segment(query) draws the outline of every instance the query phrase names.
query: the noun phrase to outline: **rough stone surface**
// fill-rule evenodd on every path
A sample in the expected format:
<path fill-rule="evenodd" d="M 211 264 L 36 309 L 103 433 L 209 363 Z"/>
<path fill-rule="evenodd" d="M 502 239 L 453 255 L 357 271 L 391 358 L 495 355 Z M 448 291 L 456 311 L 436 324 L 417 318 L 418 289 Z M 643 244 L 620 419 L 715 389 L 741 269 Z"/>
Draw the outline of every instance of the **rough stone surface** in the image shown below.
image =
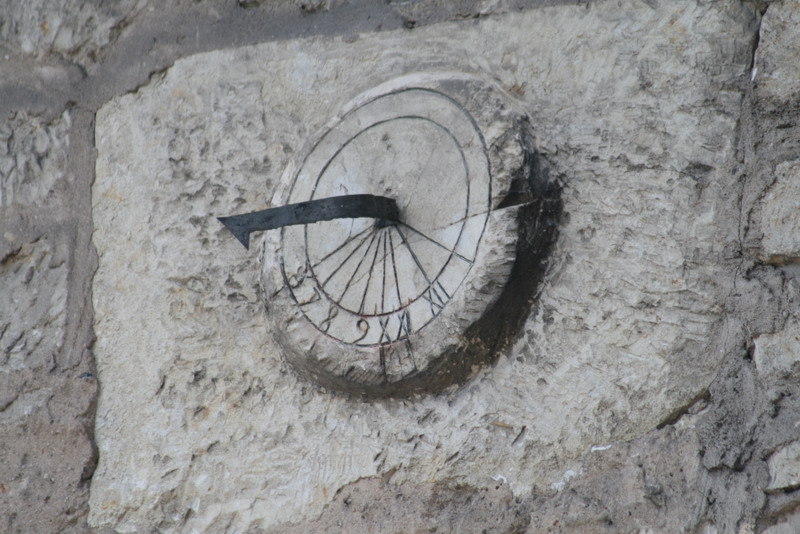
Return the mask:
<path fill-rule="evenodd" d="M 506 72 L 495 77 L 524 102 L 546 102 L 538 120 L 558 143 L 546 156 L 570 191 L 583 195 L 563 221 L 570 240 L 562 250 L 563 264 L 597 262 L 575 245 L 593 237 L 572 223 L 597 194 L 575 178 L 610 158 L 602 152 L 619 146 L 618 128 L 629 136 L 626 168 L 658 174 L 667 167 L 695 180 L 701 208 L 713 194 L 720 198 L 713 220 L 727 220 L 724 232 L 707 232 L 718 244 L 725 298 L 713 297 L 726 319 L 706 343 L 719 342 L 721 367 L 708 388 L 639 438 L 597 444 L 550 461 L 552 476 L 526 493 L 511 488 L 520 481 L 500 470 L 476 482 L 418 474 L 423 455 L 439 459 L 441 436 L 430 430 L 444 419 L 454 426 L 507 434 L 510 442 L 462 440 L 470 446 L 441 462 L 456 474 L 494 460 L 509 448 L 526 446 L 525 462 L 550 444 L 530 444 L 530 425 L 507 427 L 506 412 L 476 425 L 470 414 L 471 400 L 423 413 L 415 431 L 398 437 L 413 461 L 391 468 L 399 454 L 378 457 L 382 477 L 332 483 L 306 512 L 306 523 L 274 525 L 273 532 L 341 531 L 350 522 L 366 531 L 405 532 L 411 520 L 419 530 L 445 532 L 454 524 L 464 533 L 497 525 L 501 532 L 669 532 L 785 534 L 798 531 L 800 492 L 792 489 L 764 492 L 772 480 L 767 460 L 796 440 L 800 410 L 800 381 L 785 369 L 792 362 L 768 356 L 796 333 L 800 291 L 800 269 L 794 261 L 765 264 L 760 205 L 776 182 L 776 169 L 797 159 L 800 149 L 797 46 L 799 1 L 709 3 L 736 23 L 709 24 L 707 2 L 524 0 L 434 0 L 424 1 L 184 0 L 127 2 L 4 0 L 0 6 L 0 170 L 0 318 L 32 351 L 0 352 L 0 532 L 114 532 L 86 526 L 88 483 L 94 469 L 92 431 L 97 384 L 93 377 L 91 283 L 96 261 L 91 244 L 91 185 L 95 177 L 94 113 L 114 97 L 163 83 L 162 73 L 178 59 L 202 52 L 298 38 L 349 44 L 395 29 L 388 54 L 396 67 L 420 31 L 437 22 L 436 35 L 482 25 L 502 14 L 530 8 L 540 20 L 533 31 L 551 23 L 563 55 L 551 55 L 546 44 L 491 58 L 476 53 L 477 71 Z M 243 488 L 240 517 L 250 513 L 248 496 L 270 492 L 254 489 L 287 464 L 301 462 L 299 477 L 326 478 L 318 451 L 301 445 L 324 434 L 339 452 L 361 446 L 360 438 L 347 447 L 328 426 L 343 425 L 339 401 L 302 408 L 320 417 L 281 433 L 257 432 L 259 423 L 232 436 L 225 434 L 228 419 L 270 408 L 275 422 L 289 413 L 260 402 L 264 382 L 210 360 L 182 364 L 183 382 L 163 382 L 175 412 L 183 401 L 187 424 L 203 425 L 204 405 L 225 403 L 220 443 L 206 448 L 202 438 L 183 464 L 193 466 L 167 475 L 161 485 L 173 484 L 158 504 L 166 518 L 154 531 L 173 531 L 200 491 L 170 478 L 189 473 L 194 481 L 236 478 L 229 486 Z M 680 157 L 713 145 L 694 138 L 685 120 L 708 121 L 692 102 L 698 88 L 683 81 L 708 77 L 706 106 L 745 94 L 741 106 L 723 105 L 725 117 L 738 125 L 729 137 L 737 149 L 723 174 L 699 164 L 673 165 Z M 256 166 L 265 148 L 233 127 L 223 134 L 219 117 L 206 121 L 202 108 L 192 121 L 187 110 L 175 114 L 174 154 L 191 170 L 207 164 L 208 154 L 189 133 L 199 124 L 220 130 L 215 136 L 229 151 L 220 158 L 227 165 L 241 160 L 228 133 L 238 131 Z M 269 168 L 253 171 L 252 178 L 263 177 L 263 194 L 255 200 L 249 182 L 241 205 L 267 201 L 284 163 L 293 157 L 274 145 Z M 254 263 L 230 268 L 224 299 L 256 301 L 256 283 L 244 275 L 258 269 Z M 592 211 L 595 236 L 614 231 L 621 203 L 616 199 Z M 255 472 L 227 471 L 229 449 L 243 452 L 240 463 L 269 464 L 266 478 Z M 597 268 L 586 280 L 576 274 L 569 297 L 598 286 L 607 273 Z M 676 13 L 682 14 L 652 25 L 645 40 L 638 25 L 647 10 Z M 390 423 L 371 426 L 378 432 L 398 436 L 392 417 L 410 408 L 399 402 L 381 412 Z M 250 93 L 238 87 L 229 92 L 255 115 L 231 115 L 233 123 L 259 117 L 263 107 L 247 104 Z M 204 306 L 203 289 L 187 279 L 184 306 Z M 122 495 L 142 481 L 122 468 L 113 475 Z M 666 162 L 654 167 L 650 130 L 663 137 Z M 595 304 L 618 297 L 641 280 L 635 277 L 599 296 Z M 198 500 L 194 514 L 214 513 L 232 500 Z M 240 326 L 258 310 L 245 306 L 225 325 Z M 705 224 L 691 203 L 673 217 Z M 291 439 L 300 429 L 299 446 L 276 453 L 274 443 Z M 343 101 L 373 82 L 344 83 Z M 581 120 L 588 124 L 576 143 L 563 142 Z M 516 347 L 512 357 L 526 358 L 535 335 Z M 662 120 L 670 102 L 679 102 L 690 96 L 669 121 Z M 301 119 L 291 115 L 275 127 L 289 132 Z M 546 61 L 541 69 L 526 69 L 523 55 Z M 291 135 L 287 147 L 319 130 L 313 123 L 303 134 Z M 586 316 L 578 301 L 569 311 L 576 322 Z M 246 440 L 260 440 L 266 453 L 255 455 Z M 342 454 L 341 471 L 363 460 Z M 504 22 L 487 41 L 502 41 L 507 29 Z M 345 403 L 348 414 L 363 415 L 363 405 Z M 233 531 L 224 518 L 207 531 Z M 618 93 L 609 98 L 609 80 L 619 78 Z M 336 103 L 316 108 L 322 121 Z M 708 47 L 696 54 L 699 34 L 707 38 Z M 610 36 L 605 49 L 588 36 Z M 797 471 L 797 461 L 786 456 L 784 469 Z M 737 65 L 756 67 L 730 79 Z M 606 172 L 597 172 L 590 179 L 605 185 Z M 297 401 L 275 394 L 278 405 Z M 10 158 L 23 164 L 8 174 Z M 697 360 L 709 361 L 702 343 Z M 641 189 L 666 194 L 642 181 Z M 197 82 L 200 92 L 214 80 Z M 571 78 L 582 87 L 567 90 Z M 709 246 L 697 233 L 698 248 Z M 637 244 L 623 232 L 622 243 Z M 12 341 L 3 335 L 0 350 Z M 445 58 L 453 50 L 436 48 Z M 687 268 L 706 269 L 690 261 Z"/>
<path fill-rule="evenodd" d="M 754 358 L 756 366 L 762 378 L 766 381 L 774 381 L 795 376 L 800 369 L 800 321 L 795 317 L 786 323 L 783 330 L 774 334 L 763 334 L 754 339 Z"/>
<path fill-rule="evenodd" d="M 796 230 L 798 205 L 791 203 L 796 195 L 797 179 L 796 161 L 800 148 L 800 102 L 796 95 L 800 86 L 800 73 L 797 60 L 798 44 L 794 32 L 800 12 L 800 1 L 788 0 L 771 4 L 764 15 L 758 49 L 755 55 L 751 77 L 753 81 L 752 120 L 747 129 L 752 132 L 752 148 L 745 155 L 749 161 L 748 168 L 749 179 L 745 182 L 742 194 L 743 213 L 750 216 L 742 220 L 743 245 L 746 252 L 759 260 L 781 263 L 793 260 L 797 251 Z M 779 227 L 788 233 L 778 237 Z"/>
<path fill-rule="evenodd" d="M 75 82 L 79 77 L 63 76 L 44 53 L 26 63 L 15 56 L 14 44 L 0 41 L 0 102 L 14 110 L 0 117 L 0 460 L 0 531 L 12 533 L 85 531 L 90 478 L 96 463 L 96 450 L 91 439 L 97 388 L 89 350 L 91 310 L 86 308 L 90 257 L 88 233 L 78 231 L 79 220 L 89 220 L 81 196 L 79 161 L 87 146 L 85 134 L 73 143 L 73 131 L 87 125 L 85 110 L 58 108 L 48 110 L 43 102 L 33 107 L 22 106 L 6 88 L 34 74 L 63 86 Z M 8 15 L 30 4 L 4 2 L 0 12 L 0 26 L 4 32 L 17 22 Z M 27 86 L 21 94 L 34 95 L 41 87 Z"/>
<path fill-rule="evenodd" d="M 34 54 L 41 57 L 49 53 L 54 53 L 78 63 L 85 67 L 96 61 L 98 52 L 112 40 L 121 29 L 121 22 L 148 3 L 142 0 L 126 0 L 111 2 L 101 2 L 81 0 L 35 0 L 27 1 L 3 0 L 0 4 L 0 40 L 26 54 Z"/>
<path fill-rule="evenodd" d="M 0 240 L 0 277 L 3 289 L 0 293 L 0 427 L 2 431 L 0 442 L 0 494 L 5 512 L 0 520 L 0 528 L 5 532 L 70 531 L 86 516 L 87 480 L 93 469 L 93 448 L 83 415 L 90 411 L 96 394 L 95 379 L 80 366 L 64 370 L 64 360 L 58 357 L 66 341 L 68 275 L 70 263 L 69 242 L 57 231 L 27 240 L 11 225 L 6 224 Z M 43 511 L 37 515 L 26 512 L 32 502 L 43 502 Z"/>
<path fill-rule="evenodd" d="M 497 478 L 480 487 L 461 485 L 453 481 L 443 481 L 435 483 L 411 483 L 397 485 L 380 478 L 362 479 L 339 489 L 318 519 L 299 525 L 284 525 L 263 531 L 259 529 L 254 531 L 266 534 L 301 534 L 312 532 L 408 532 L 466 533 L 470 532 L 492 534 L 522 533 L 526 531 L 530 520 L 530 512 L 527 505 L 516 498 L 501 478 Z"/>
<path fill-rule="evenodd" d="M 23 112 L 16 114 L 0 126 L 0 207 L 33 205 L 44 201 L 57 181 L 64 177 L 69 143 L 70 113 L 65 111 L 59 119 L 49 123 L 38 117 L 32 117 Z"/>
<path fill-rule="evenodd" d="M 53 243 L 40 239 L 30 243 L 23 243 L 16 248 L 7 251 L 2 259 L 3 277 L 7 285 L 0 297 L 0 346 L 2 353 L 0 364 L 6 372 L 33 368 L 48 371 L 55 367 L 54 355 L 63 344 L 66 300 L 67 255 L 65 249 L 54 250 Z M 7 402 L 0 404 L 7 406 Z"/>
<path fill-rule="evenodd" d="M 800 531 L 800 511 L 796 511 L 790 514 L 786 517 L 776 524 L 762 531 L 762 534 L 794 534 Z"/>
<path fill-rule="evenodd" d="M 775 181 L 768 189 L 763 199 L 757 209 L 757 221 L 763 234 L 761 242 L 761 256 L 764 261 L 771 263 L 783 263 L 800 261 L 800 159 L 781 163 L 775 168 Z"/>
<path fill-rule="evenodd" d="M 698 469 L 699 459 L 697 453 L 698 437 L 694 427 L 697 417 L 695 413 L 664 432 L 654 432 L 630 443 L 616 443 L 592 447 L 581 459 L 576 470 L 565 470 L 561 479 L 547 488 L 536 488 L 530 505 L 531 517 L 529 532 L 571 533 L 576 532 L 691 532 L 699 524 L 694 494 L 702 491 L 702 480 Z M 555 488 L 558 494 L 551 495 Z"/>
<path fill-rule="evenodd" d="M 800 89 L 800 62 L 796 61 L 800 54 L 800 43 L 796 37 L 796 30 L 800 23 L 800 2 L 796 0 L 787 0 L 771 4 L 762 21 L 761 38 L 752 76 L 760 95 L 764 97 L 784 101 L 797 100 Z"/>
<path fill-rule="evenodd" d="M 769 460 L 770 482 L 765 491 L 790 490 L 800 486 L 800 442 L 795 441 L 783 447 L 770 456 Z"/>
<path fill-rule="evenodd" d="M 703 6 L 687 3 L 653 6 L 630 1 L 622 11 L 572 6 L 417 29 L 411 42 L 404 31 L 362 35 L 357 39 L 314 39 L 223 51 L 184 59 L 138 92 L 113 100 L 98 113 L 97 127 L 98 164 L 93 196 L 95 235 L 101 265 L 94 281 L 98 369 L 104 385 L 96 418 L 100 463 L 93 481 L 91 523 L 124 529 L 243 529 L 314 517 L 343 484 L 396 469 L 395 482 L 456 480 L 479 487 L 494 475 L 504 477 L 514 495 L 528 495 L 535 487 L 556 495 L 566 471 L 578 473 L 579 457 L 593 444 L 634 438 L 669 420 L 705 391 L 736 338 L 721 321 L 722 303 L 730 291 L 735 265 L 723 262 L 723 251 L 736 237 L 736 207 L 723 201 L 730 186 L 735 119 L 742 98 L 734 82 L 748 69 L 751 10 L 736 3 Z M 548 282 L 512 358 L 503 359 L 459 392 L 407 402 L 364 403 L 325 394 L 287 373 L 267 332 L 254 263 L 211 217 L 265 204 L 290 156 L 355 95 L 394 76 L 417 69 L 472 71 L 492 78 L 517 97 L 531 117 L 541 152 L 564 183 L 566 221 Z"/>

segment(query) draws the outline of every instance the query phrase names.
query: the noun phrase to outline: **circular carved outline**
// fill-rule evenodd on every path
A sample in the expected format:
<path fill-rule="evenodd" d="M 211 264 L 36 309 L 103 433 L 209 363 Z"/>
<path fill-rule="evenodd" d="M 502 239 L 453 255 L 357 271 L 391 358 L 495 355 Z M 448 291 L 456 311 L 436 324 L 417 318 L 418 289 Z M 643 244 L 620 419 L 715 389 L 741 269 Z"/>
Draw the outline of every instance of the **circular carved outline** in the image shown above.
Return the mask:
<path fill-rule="evenodd" d="M 467 200 L 459 231 L 459 234 L 452 248 L 450 248 L 450 255 L 442 267 L 424 289 L 417 295 L 411 299 L 406 301 L 406 304 L 394 309 L 376 314 L 363 313 L 359 311 L 352 310 L 342 305 L 340 301 L 334 298 L 326 292 L 315 272 L 314 267 L 308 254 L 308 225 L 306 225 L 305 239 L 306 241 L 306 258 L 308 263 L 311 276 L 316 280 L 318 289 L 333 303 L 342 309 L 356 315 L 368 317 L 375 316 L 388 315 L 408 306 L 412 302 L 420 298 L 434 284 L 435 280 L 439 278 L 453 257 L 456 248 L 461 238 L 466 220 L 469 216 L 469 195 L 470 191 L 469 172 L 466 165 L 466 161 L 463 155 L 463 147 L 458 145 L 458 141 L 446 127 L 436 122 L 425 117 L 415 116 L 399 116 L 371 124 L 346 141 L 340 148 L 331 158 L 319 174 L 318 181 L 322 178 L 322 176 L 334 158 L 340 154 L 351 142 L 369 130 L 376 127 L 397 120 L 413 119 L 430 122 L 445 132 L 455 143 L 458 147 L 465 170 L 466 188 L 466 196 Z M 403 226 L 415 231 L 413 228 L 404 223 L 399 223 Z M 363 234 L 359 233 L 351 237 L 355 239 Z M 425 324 L 418 328 L 414 331 L 424 328 Z M 372 235 L 377 231 L 372 227 Z M 398 300 L 403 300 L 398 294 Z M 284 271 L 284 278 L 287 278 Z"/>
<path fill-rule="evenodd" d="M 449 249 L 449 255 L 435 274 L 429 275 L 418 260 L 403 230 L 409 230 L 435 243 L 440 244 L 414 227 L 404 223 L 381 233 L 396 231 L 402 244 L 414 258 L 428 285 L 418 288 L 413 298 L 403 298 L 398 287 L 399 306 L 394 309 L 373 314 L 348 308 L 340 302 L 351 286 L 349 282 L 338 299 L 328 293 L 324 286 L 328 280 L 321 281 L 315 271 L 315 264 L 309 256 L 308 225 L 304 226 L 305 266 L 293 265 L 291 271 L 304 274 L 299 281 L 293 274 L 287 274 L 286 261 L 282 254 L 281 268 L 285 284 L 303 315 L 322 334 L 347 344 L 363 347 L 389 345 L 403 341 L 433 322 L 469 274 L 488 220 L 487 214 L 491 211 L 492 191 L 492 176 L 485 140 L 474 118 L 462 105 L 446 94 L 431 88 L 407 87 L 376 96 L 343 115 L 338 123 L 319 138 L 294 175 L 289 192 L 290 203 L 314 199 L 320 183 L 329 167 L 344 150 L 359 137 L 374 128 L 398 120 L 422 120 L 430 123 L 444 132 L 457 148 L 464 170 L 464 212 L 450 226 L 459 224 L 457 237 Z M 405 317 L 406 327 L 403 333 L 362 343 L 369 330 L 368 318 L 395 315 L 411 306 L 425 294 L 436 290 L 436 284 L 452 261 L 468 219 L 483 216 L 479 236 L 470 250 L 473 260 L 457 255 L 469 264 L 457 284 L 446 288 L 439 283 L 437 294 L 436 310 L 421 324 L 410 320 L 410 312 Z M 327 315 L 317 319 L 306 313 L 294 290 L 297 283 L 302 284 L 309 276 L 315 281 L 318 298 L 327 300 L 336 310 L 330 309 Z M 377 107 L 384 103 L 388 106 L 403 98 L 413 99 L 413 106 L 431 106 L 431 118 L 416 114 L 379 112 L 379 120 L 362 123 L 356 115 L 369 115 L 370 107 Z M 336 148 L 321 166 L 308 163 L 311 155 L 338 133 L 340 127 L 348 120 L 359 123 L 359 129 L 343 141 L 333 141 Z M 331 329 L 333 320 L 341 321 L 340 312 L 352 319 L 350 324 L 365 325 L 361 336 L 351 335 L 349 340 Z M 486 213 L 471 213 L 470 196 L 473 187 L 486 185 L 486 205 L 478 207 Z M 297 196 L 295 187 L 303 172 L 310 165 L 309 176 L 314 176 L 314 187 L 303 196 Z M 374 226 L 353 251 L 360 249 L 364 242 L 368 241 L 365 256 L 372 248 L 376 233 Z M 443 117 L 459 121 L 460 136 L 442 122 Z M 288 234 L 297 233 L 284 227 L 281 232 L 281 240 L 285 241 Z M 464 150 L 472 151 L 472 169 Z M 362 265 L 360 261 L 352 272 L 354 276 Z M 480 168 L 475 168 L 474 161 L 480 161 Z M 443 110 L 443 104 L 453 109 Z M 468 136 L 462 132 L 468 128 Z M 321 228 L 327 223 L 318 223 Z M 349 255 L 342 263 L 350 260 Z"/>
<path fill-rule="evenodd" d="M 547 257 L 556 237 L 556 224 L 561 211 L 560 188 L 541 168 L 526 115 L 515 110 L 511 99 L 493 85 L 473 76 L 461 74 L 429 74 L 421 73 L 400 78 L 377 87 L 353 101 L 336 121 L 303 152 L 300 161 L 306 161 L 325 135 L 329 134 L 353 111 L 382 96 L 413 88 L 444 93 L 465 108 L 488 150 L 492 191 L 474 265 L 450 302 L 437 317 L 437 328 L 418 331 L 409 338 L 387 345 L 361 347 L 344 344 L 324 335 L 303 316 L 287 288 L 292 278 L 285 279 L 278 257 L 281 251 L 281 237 L 278 233 L 266 234 L 262 258 L 262 278 L 273 333 L 287 360 L 300 375 L 325 387 L 366 397 L 393 397 L 438 391 L 466 380 L 481 366 L 492 361 L 519 332 L 545 270 Z M 285 189 L 277 191 L 273 205 L 284 205 L 301 172 L 290 165 L 282 178 Z M 413 345 L 426 350 L 410 369 L 399 364 L 389 370 L 390 360 Z M 531 199 L 523 203 L 508 200 L 521 195 Z"/>

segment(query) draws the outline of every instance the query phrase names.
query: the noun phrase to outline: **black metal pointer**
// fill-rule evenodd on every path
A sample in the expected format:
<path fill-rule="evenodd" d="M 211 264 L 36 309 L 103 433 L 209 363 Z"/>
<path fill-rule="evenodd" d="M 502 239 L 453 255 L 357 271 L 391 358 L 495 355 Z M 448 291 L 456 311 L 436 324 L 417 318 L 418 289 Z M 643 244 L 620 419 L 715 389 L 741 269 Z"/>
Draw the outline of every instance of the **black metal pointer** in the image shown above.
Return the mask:
<path fill-rule="evenodd" d="M 378 219 L 376 224 L 382 226 L 399 221 L 399 210 L 395 199 L 386 197 L 366 194 L 357 194 L 313 200 L 245 214 L 217 218 L 249 250 L 249 236 L 251 232 L 275 229 L 290 225 L 305 224 L 341 218 L 357 218 L 366 217 Z"/>

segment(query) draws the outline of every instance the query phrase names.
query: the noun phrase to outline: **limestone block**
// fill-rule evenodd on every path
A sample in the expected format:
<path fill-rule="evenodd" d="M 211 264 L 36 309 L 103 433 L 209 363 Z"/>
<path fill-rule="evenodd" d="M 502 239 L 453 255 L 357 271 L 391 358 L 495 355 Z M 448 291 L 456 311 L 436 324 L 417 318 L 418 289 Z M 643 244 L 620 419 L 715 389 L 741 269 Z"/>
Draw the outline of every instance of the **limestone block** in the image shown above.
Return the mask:
<path fill-rule="evenodd" d="M 7 232 L 0 239 L 4 254 L 0 259 L 0 279 L 2 283 L 0 294 L 0 372 L 4 377 L 13 372 L 25 369 L 35 369 L 40 372 L 51 371 L 55 363 L 55 355 L 63 343 L 67 294 L 67 251 L 44 238 L 28 243 L 15 242 L 14 237 Z M 27 402 L 18 403 L 17 408 L 0 412 L 0 423 L 4 419 L 20 419 L 44 403 L 52 393 L 40 390 L 28 392 L 31 397 Z M 13 388 L 0 388 L 0 410 L 7 408 L 14 399 L 4 399 L 5 394 L 20 394 Z"/>
<path fill-rule="evenodd" d="M 764 196 L 756 212 L 763 236 L 761 256 L 764 261 L 780 264 L 800 259 L 800 159 L 782 163 L 776 167 L 775 180 Z"/>
<path fill-rule="evenodd" d="M 762 531 L 762 534 L 794 534 L 800 531 L 800 511 L 795 511 L 782 518 L 773 525 Z"/>
<path fill-rule="evenodd" d="M 92 482 L 90 523 L 123 531 L 247 531 L 315 517 L 342 487 L 359 479 L 392 473 L 393 483 L 454 480 L 477 488 L 500 476 L 516 496 L 562 481 L 565 465 L 595 444 L 633 438 L 653 428 L 708 387 L 731 336 L 719 335 L 723 301 L 734 277 L 719 261 L 727 242 L 736 242 L 738 211 L 721 196 L 733 185 L 734 136 L 741 94 L 731 89 L 749 66 L 751 8 L 737 1 L 648 3 L 626 0 L 619 9 L 566 5 L 345 39 L 323 37 L 223 50 L 183 59 L 138 92 L 113 99 L 96 114 L 97 171 L 93 191 L 94 242 L 100 259 L 93 287 L 97 367 L 102 386 L 95 425 L 100 461 Z M 514 96 L 530 119 L 539 152 L 563 183 L 564 217 L 549 276 L 513 350 L 462 388 L 436 396 L 368 402 L 330 394 L 295 376 L 279 355 L 259 282 L 258 253 L 245 251 L 214 217 L 269 207 L 282 171 L 356 95 L 402 75 L 421 71 L 466 72 L 492 81 Z"/>
<path fill-rule="evenodd" d="M 800 91 L 800 41 L 797 37 L 797 29 L 800 25 L 800 0 L 788 0 L 770 4 L 761 22 L 761 34 L 753 76 L 759 96 L 771 98 L 787 102 L 795 102 Z"/>
<path fill-rule="evenodd" d="M 756 366 L 762 378 L 769 381 L 796 375 L 800 369 L 800 321 L 796 318 L 791 318 L 786 324 L 782 331 L 772 334 L 762 334 L 754 339 L 754 358 Z"/>
<path fill-rule="evenodd" d="M 378 478 L 370 478 L 357 481 L 341 489 L 321 516 L 313 521 L 292 525 L 282 525 L 269 530 L 264 534 L 306 534 L 310 532 L 448 532 L 497 534 L 511 532 L 524 532 L 529 520 L 527 506 L 515 499 L 507 484 L 489 479 L 481 488 L 473 488 L 445 481 L 436 483 L 394 485 Z"/>
<path fill-rule="evenodd" d="M 769 485 L 764 489 L 767 491 L 780 491 L 788 489 L 793 489 L 800 486 L 800 441 L 796 441 L 784 446 L 771 455 L 768 461 L 770 477 Z"/>
<path fill-rule="evenodd" d="M 93 468 L 93 448 L 84 417 L 91 411 L 96 393 L 96 384 L 89 374 L 67 361 L 64 348 L 67 326 L 67 311 L 70 241 L 57 232 L 25 239 L 16 224 L 3 224 L 7 218 L 0 219 L 0 430 L 0 532 L 68 532 L 87 512 L 88 491 L 83 482 Z"/>
<path fill-rule="evenodd" d="M 41 119 L 19 112 L 0 126 L 0 208 L 15 204 L 24 206 L 36 204 L 44 199 L 58 180 L 64 176 L 69 145 L 69 137 L 68 133 L 71 122 L 69 112 L 65 111 L 60 118 L 48 123 Z"/>
<path fill-rule="evenodd" d="M 593 446 L 581 460 L 578 471 L 568 469 L 555 485 L 556 495 L 539 489 L 534 491 L 528 532 L 591 533 L 601 532 L 658 533 L 693 532 L 700 534 L 716 534 L 715 530 L 690 529 L 698 521 L 692 512 L 697 494 L 701 487 L 697 438 L 691 424 L 663 429 L 661 433 L 653 432 L 635 441 Z"/>
<path fill-rule="evenodd" d="M 0 40 L 13 44 L 23 52 L 42 56 L 49 52 L 54 52 L 75 60 L 84 67 L 93 62 L 93 54 L 109 42 L 122 21 L 144 6 L 142 0 L 123 0 L 109 3 L 83 0 L 34 0 L 21 2 L 7 0 L 2 3 L 2 19 L 0 19 Z"/>

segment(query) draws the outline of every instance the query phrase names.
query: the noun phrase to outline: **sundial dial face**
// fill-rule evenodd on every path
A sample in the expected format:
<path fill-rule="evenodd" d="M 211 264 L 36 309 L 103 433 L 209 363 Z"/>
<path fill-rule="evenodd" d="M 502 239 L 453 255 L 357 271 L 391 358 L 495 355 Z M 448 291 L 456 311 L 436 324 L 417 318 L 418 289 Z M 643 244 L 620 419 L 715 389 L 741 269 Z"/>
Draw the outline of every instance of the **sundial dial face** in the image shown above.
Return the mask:
<path fill-rule="evenodd" d="M 358 193 L 379 195 L 397 199 L 401 222 L 386 224 L 369 218 L 341 219 L 282 228 L 280 256 L 284 283 L 303 316 L 323 334 L 346 345 L 358 347 L 382 347 L 389 353 L 433 321 L 448 304 L 467 276 L 475 260 L 491 208 L 491 181 L 488 157 L 481 134 L 464 109 L 442 93 L 426 89 L 410 88 L 382 95 L 356 108 L 323 136 L 305 160 L 292 182 L 288 203 Z M 415 347 L 411 344 L 397 356 L 408 369 L 416 367 Z"/>
<path fill-rule="evenodd" d="M 364 396 L 399 396 L 439 390 L 461 382 L 494 357 L 527 311 L 529 287 L 507 288 L 519 252 L 518 241 L 533 202 L 532 138 L 523 114 L 514 111 L 509 99 L 496 87 L 472 76 L 417 74 L 386 83 L 356 98 L 304 149 L 286 171 L 272 205 L 285 207 L 239 217 L 255 217 L 261 222 L 250 228 L 224 221 L 247 247 L 249 231 L 268 228 L 262 251 L 262 279 L 270 327 L 288 362 L 302 375 L 326 387 Z"/>

